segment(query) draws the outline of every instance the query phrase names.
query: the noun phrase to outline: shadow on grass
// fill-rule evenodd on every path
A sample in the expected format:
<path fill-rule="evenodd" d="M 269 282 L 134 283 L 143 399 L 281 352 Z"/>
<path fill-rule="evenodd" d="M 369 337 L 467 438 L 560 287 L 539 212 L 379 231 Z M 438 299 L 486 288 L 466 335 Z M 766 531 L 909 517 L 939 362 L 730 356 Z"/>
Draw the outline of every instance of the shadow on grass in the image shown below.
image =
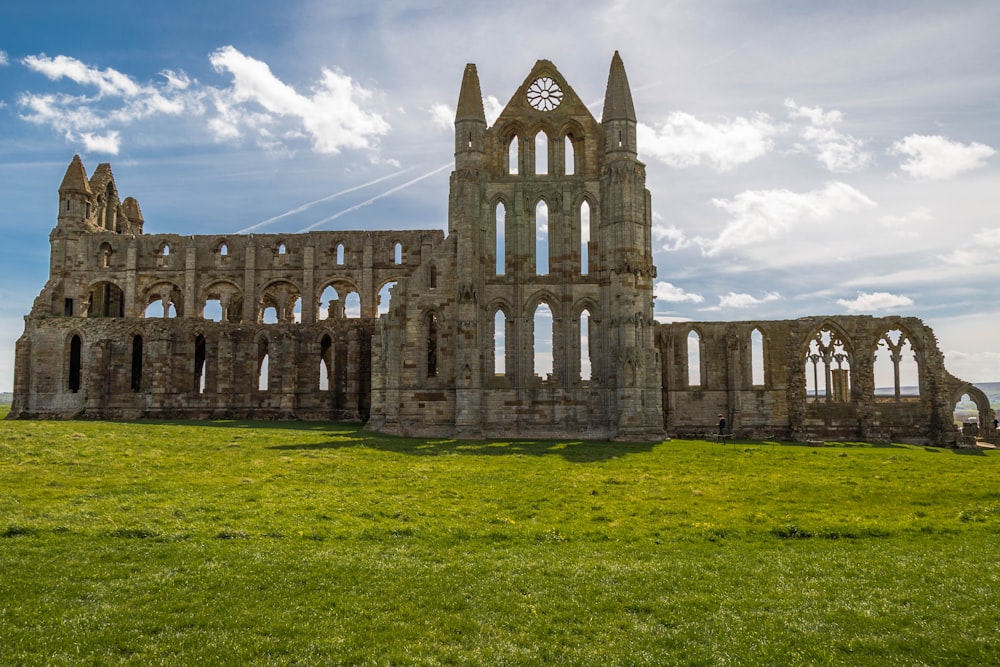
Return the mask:
<path fill-rule="evenodd" d="M 415 456 L 468 455 L 477 456 L 538 456 L 559 455 L 569 462 L 586 463 L 616 459 L 632 454 L 650 452 L 657 443 L 636 443 L 570 440 L 487 440 L 479 441 L 444 439 L 417 439 L 373 434 L 358 427 L 353 437 L 344 437 L 344 432 L 338 432 L 336 439 L 322 443 L 274 445 L 267 448 L 282 451 L 303 451 L 332 450 L 353 447 L 362 447 Z"/>

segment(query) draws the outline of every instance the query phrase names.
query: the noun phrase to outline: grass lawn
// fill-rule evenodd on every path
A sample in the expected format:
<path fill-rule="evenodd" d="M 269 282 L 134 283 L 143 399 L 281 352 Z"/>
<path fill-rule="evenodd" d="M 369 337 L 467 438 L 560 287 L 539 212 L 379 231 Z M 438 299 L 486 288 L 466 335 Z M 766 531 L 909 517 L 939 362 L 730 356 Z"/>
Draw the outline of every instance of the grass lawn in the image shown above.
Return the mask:
<path fill-rule="evenodd" d="M 645 445 L 567 441 L 466 442 L 394 438 L 366 433 L 356 425 L 333 423 L 197 422 L 1 422 L 0 427 L 0 664 L 267 665 L 357 664 L 362 665 L 749 665 L 1000 665 L 1000 453 L 844 443 L 818 448 L 779 443 L 675 441 Z"/>

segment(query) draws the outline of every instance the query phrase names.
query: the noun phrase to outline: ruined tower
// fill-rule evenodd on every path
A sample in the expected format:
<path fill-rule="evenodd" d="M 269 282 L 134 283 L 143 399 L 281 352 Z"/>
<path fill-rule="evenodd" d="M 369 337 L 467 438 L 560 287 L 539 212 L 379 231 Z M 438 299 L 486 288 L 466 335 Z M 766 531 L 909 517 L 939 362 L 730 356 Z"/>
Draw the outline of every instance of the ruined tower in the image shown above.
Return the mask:
<path fill-rule="evenodd" d="M 615 52 L 608 79 L 603 118 L 598 122 L 555 66 L 545 59 L 537 62 L 491 127 L 487 126 L 476 66 L 465 67 L 455 118 L 455 168 L 450 181 L 448 237 L 421 269 L 394 289 L 391 310 L 381 329 L 373 371 L 372 428 L 399 433 L 477 437 L 505 434 L 513 436 L 615 438 L 644 441 L 663 437 L 659 358 L 654 342 L 650 197 L 645 185 L 645 166 L 637 159 L 635 111 L 622 60 Z"/>

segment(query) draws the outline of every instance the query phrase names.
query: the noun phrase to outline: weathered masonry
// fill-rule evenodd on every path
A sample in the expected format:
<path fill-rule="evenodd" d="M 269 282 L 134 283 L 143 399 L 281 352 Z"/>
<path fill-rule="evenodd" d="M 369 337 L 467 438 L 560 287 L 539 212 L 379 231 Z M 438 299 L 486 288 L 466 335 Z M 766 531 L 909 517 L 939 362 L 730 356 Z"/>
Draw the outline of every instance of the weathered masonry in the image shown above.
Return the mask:
<path fill-rule="evenodd" d="M 704 436 L 724 414 L 736 435 L 810 439 L 847 438 L 953 444 L 960 437 L 951 419 L 956 402 L 966 394 L 979 406 L 981 426 L 990 431 L 993 414 L 983 393 L 946 372 L 933 332 L 915 318 L 819 317 L 788 321 L 662 324 L 654 322 L 650 199 L 636 138 L 637 119 L 624 67 L 617 52 L 612 60 L 601 121 L 595 119 L 551 61 L 539 60 L 491 127 L 486 122 L 476 66 L 464 70 L 455 123 L 455 168 L 451 176 L 447 236 L 441 230 L 190 236 L 144 234 L 140 205 L 133 197 L 121 200 L 109 164 L 100 164 L 90 179 L 75 156 L 59 189 L 59 215 L 51 236 L 50 278 L 34 303 L 16 350 L 13 418 L 279 418 L 367 420 L 370 428 L 390 433 L 450 437 L 555 437 L 654 440 L 673 434 Z M 876 393 L 875 363 L 893 364 L 896 391 Z M 918 388 L 900 388 L 900 365 L 914 364 Z"/>

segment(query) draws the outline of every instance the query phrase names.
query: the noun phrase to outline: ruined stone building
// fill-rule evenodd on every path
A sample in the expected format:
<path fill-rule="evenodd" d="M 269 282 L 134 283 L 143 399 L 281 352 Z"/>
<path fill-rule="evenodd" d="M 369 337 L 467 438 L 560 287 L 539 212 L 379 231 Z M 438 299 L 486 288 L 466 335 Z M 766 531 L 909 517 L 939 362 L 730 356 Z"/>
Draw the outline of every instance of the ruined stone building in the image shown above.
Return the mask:
<path fill-rule="evenodd" d="M 933 332 L 914 317 L 841 316 L 779 321 L 657 324 L 653 319 L 652 205 L 636 138 L 637 117 L 622 60 L 616 52 L 610 67 L 601 121 L 596 120 L 551 61 L 538 61 L 492 126 L 486 121 L 476 67 L 468 64 L 461 85 L 455 122 L 455 167 L 451 174 L 447 234 L 439 230 L 188 236 L 145 233 L 138 201 L 120 198 L 109 164 L 100 164 L 89 180 L 79 156 L 73 159 L 59 187 L 57 226 L 51 232 L 50 278 L 32 307 L 16 349 L 13 418 L 278 418 L 366 420 L 369 428 L 387 433 L 449 437 L 563 437 L 646 441 L 676 434 L 704 436 L 724 414 L 738 437 L 893 439 L 949 445 L 958 437 L 951 415 L 961 395 L 975 400 L 984 426 L 993 419 L 985 394 L 946 372 Z M 879 357 L 895 367 L 895 391 L 876 393 L 873 368 Z M 917 389 L 900 387 L 899 366 L 916 364 Z"/>

